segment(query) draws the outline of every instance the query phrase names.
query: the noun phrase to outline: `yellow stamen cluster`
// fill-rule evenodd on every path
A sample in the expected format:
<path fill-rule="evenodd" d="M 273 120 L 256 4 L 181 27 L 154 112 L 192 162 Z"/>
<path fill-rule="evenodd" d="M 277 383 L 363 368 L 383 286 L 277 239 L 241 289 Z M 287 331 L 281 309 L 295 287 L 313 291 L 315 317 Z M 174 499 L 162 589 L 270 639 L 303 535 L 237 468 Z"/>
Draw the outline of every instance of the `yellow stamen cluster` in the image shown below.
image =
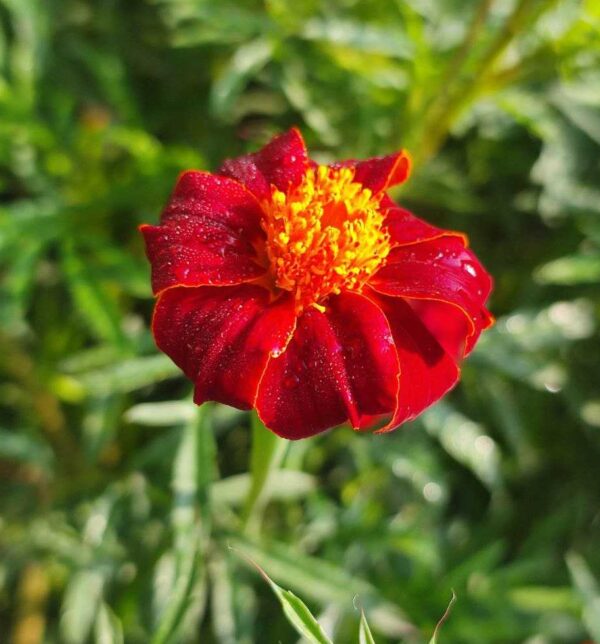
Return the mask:
<path fill-rule="evenodd" d="M 390 250 L 389 235 L 384 226 L 384 217 L 380 207 L 381 195 L 373 195 L 371 191 L 354 181 L 354 171 L 349 168 L 332 169 L 325 166 L 308 169 L 301 184 L 285 193 L 273 188 L 270 201 L 265 204 L 266 217 L 262 224 L 267 236 L 267 251 L 271 273 L 277 287 L 294 293 L 297 313 L 311 305 L 322 311 L 325 307 L 320 303 L 327 295 L 345 290 L 359 290 L 374 271 L 382 265 Z"/>

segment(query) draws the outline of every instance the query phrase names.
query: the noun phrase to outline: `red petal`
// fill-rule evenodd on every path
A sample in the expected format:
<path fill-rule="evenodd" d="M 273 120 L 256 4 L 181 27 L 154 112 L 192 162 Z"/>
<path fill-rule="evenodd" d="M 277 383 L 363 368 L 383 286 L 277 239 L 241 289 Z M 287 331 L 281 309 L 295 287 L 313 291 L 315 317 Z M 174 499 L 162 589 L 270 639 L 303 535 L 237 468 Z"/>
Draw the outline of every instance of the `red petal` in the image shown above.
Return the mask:
<path fill-rule="evenodd" d="M 173 360 L 195 384 L 195 402 L 199 404 L 207 400 L 214 400 L 247 410 L 253 406 L 258 383 L 270 355 L 277 354 L 284 350 L 294 328 L 295 318 L 292 298 L 282 298 L 269 304 L 270 295 L 267 290 L 255 285 L 244 284 L 236 287 L 173 288 L 164 292 L 157 301 L 153 321 L 153 332 L 157 346 Z"/>
<path fill-rule="evenodd" d="M 459 370 L 456 364 L 444 350 L 410 307 L 405 300 L 372 293 L 372 297 L 382 309 L 391 330 L 400 365 L 400 374 L 397 405 L 390 422 L 378 432 L 390 431 L 402 423 L 413 419 L 452 388 L 458 380 Z"/>
<path fill-rule="evenodd" d="M 481 331 L 492 324 L 493 318 L 484 306 L 490 292 L 492 284 L 491 278 L 471 251 L 464 247 L 463 241 L 457 237 L 444 237 L 393 249 L 387 259 L 386 265 L 371 278 L 370 284 L 378 293 L 409 298 L 441 301 L 459 308 L 467 317 L 470 325 L 470 332 L 465 344 L 465 354 L 470 351 Z"/>
<path fill-rule="evenodd" d="M 397 388 L 398 365 L 388 325 L 379 308 L 372 302 L 356 293 L 345 293 L 330 298 L 325 314 L 310 307 L 298 320 L 296 332 L 285 353 L 270 360 L 260 384 L 256 404 L 258 412 L 264 423 L 276 433 L 290 439 L 298 439 L 316 434 L 349 419 L 355 428 L 362 427 L 365 415 L 391 414 L 394 408 Z"/>
<path fill-rule="evenodd" d="M 297 185 L 302 179 L 308 166 L 308 154 L 301 134 L 298 129 L 294 128 L 274 138 L 258 152 L 225 161 L 218 171 L 222 175 L 234 178 L 242 183 L 260 199 L 269 197 L 271 184 L 283 191 L 287 190 L 290 185 Z"/>
<path fill-rule="evenodd" d="M 375 157 L 363 161 L 349 160 L 331 164 L 333 168 L 342 167 L 351 167 L 355 169 L 355 180 L 374 193 L 381 192 L 393 186 L 404 182 L 409 176 L 411 165 L 411 160 L 409 155 L 406 151 L 402 150 L 394 154 L 385 156 Z"/>
<path fill-rule="evenodd" d="M 425 221 L 417 217 L 409 211 L 397 205 L 386 194 L 381 202 L 381 207 L 387 209 L 385 224 L 390 234 L 392 247 L 412 244 L 421 241 L 436 239 L 443 236 L 456 236 L 463 240 L 463 244 L 466 245 L 467 239 L 463 234 L 442 229 L 432 225 Z"/>
<path fill-rule="evenodd" d="M 241 185 L 233 180 L 197 171 L 189 171 L 181 175 L 168 204 L 162 213 L 161 226 L 141 226 L 146 243 L 146 252 L 152 266 L 152 283 L 154 292 L 158 293 L 172 286 L 197 286 L 209 284 L 235 284 L 252 279 L 264 274 L 265 269 L 258 264 L 253 243 L 260 239 L 263 234 L 260 224 L 262 212 L 254 196 Z"/>
<path fill-rule="evenodd" d="M 452 358 L 458 361 L 464 357 L 466 353 L 467 340 L 471 332 L 471 326 L 463 311 L 455 306 L 442 301 L 412 299 L 407 301 L 420 319 Z M 473 347 L 483 328 L 479 327 L 476 331 L 476 335 L 470 339 L 469 346 Z"/>

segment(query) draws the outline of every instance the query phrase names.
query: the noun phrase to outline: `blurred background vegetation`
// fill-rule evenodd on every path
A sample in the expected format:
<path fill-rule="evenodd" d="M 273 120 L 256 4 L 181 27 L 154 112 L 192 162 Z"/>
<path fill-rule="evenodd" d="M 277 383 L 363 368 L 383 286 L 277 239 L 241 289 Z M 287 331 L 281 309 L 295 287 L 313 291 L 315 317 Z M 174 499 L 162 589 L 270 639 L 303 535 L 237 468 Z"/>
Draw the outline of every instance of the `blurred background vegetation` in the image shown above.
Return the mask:
<path fill-rule="evenodd" d="M 439 637 L 445 643 L 578 643 L 600 639 L 600 3 L 591 0 L 0 0 L 0 641 L 20 644 L 43 642 L 268 644 L 298 640 L 266 582 L 237 553 L 249 555 L 279 583 L 304 599 L 337 644 L 355 641 L 362 605 L 377 642 L 426 642 L 455 589 L 458 600 Z M 153 302 L 137 224 L 156 220 L 180 169 L 214 169 L 223 158 L 254 149 L 275 133 L 298 124 L 318 161 L 383 154 L 406 146 L 417 161 L 413 177 L 398 197 L 420 215 L 443 227 L 468 231 L 474 249 L 497 279 L 491 307 L 499 320 L 464 366 L 462 385 L 418 421 L 388 436 L 356 435 L 344 429 L 291 445 L 271 492 L 261 530 L 240 531 L 239 510 L 248 487 L 249 417 L 221 406 L 198 412 L 190 402 L 190 386 L 154 347 L 148 328 Z"/>

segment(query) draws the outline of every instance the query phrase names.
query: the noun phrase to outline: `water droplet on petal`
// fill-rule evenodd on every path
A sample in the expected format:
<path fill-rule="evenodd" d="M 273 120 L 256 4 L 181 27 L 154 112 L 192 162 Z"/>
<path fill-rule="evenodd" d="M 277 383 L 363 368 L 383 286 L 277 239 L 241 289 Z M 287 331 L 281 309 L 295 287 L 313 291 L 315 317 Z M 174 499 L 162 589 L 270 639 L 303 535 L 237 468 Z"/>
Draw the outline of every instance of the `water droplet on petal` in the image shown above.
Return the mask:
<path fill-rule="evenodd" d="M 471 275 L 471 276 L 476 277 L 477 273 L 475 268 L 471 263 L 465 262 L 463 264 L 464 269 Z"/>

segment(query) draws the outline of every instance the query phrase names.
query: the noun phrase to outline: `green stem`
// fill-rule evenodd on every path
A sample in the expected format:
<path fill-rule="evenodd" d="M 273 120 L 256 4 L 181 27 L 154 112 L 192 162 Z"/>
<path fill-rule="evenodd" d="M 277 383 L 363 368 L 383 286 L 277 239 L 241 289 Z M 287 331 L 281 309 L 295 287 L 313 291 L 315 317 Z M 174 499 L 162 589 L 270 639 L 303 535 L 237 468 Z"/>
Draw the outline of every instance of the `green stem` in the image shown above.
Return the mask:
<path fill-rule="evenodd" d="M 440 100 L 434 104 L 423 121 L 424 125 L 423 129 L 424 137 L 417 151 L 415 162 L 422 163 L 435 155 L 444 142 L 453 124 L 463 111 L 481 92 L 495 64 L 517 35 L 523 32 L 537 17 L 555 4 L 557 0 L 551 0 L 536 12 L 535 0 L 519 0 L 503 27 L 479 60 L 474 71 L 463 78 L 458 77 L 452 89 L 443 90 Z M 462 47 L 457 55 L 459 66 L 462 67 L 468 51 L 474 43 L 485 23 L 485 19 L 489 10 L 489 2 L 483 0 L 480 10 L 476 14 L 466 39 L 466 44 Z M 452 64 L 456 66 L 456 59 Z"/>
<path fill-rule="evenodd" d="M 481 30 L 485 27 L 486 21 L 494 0 L 482 0 L 477 7 L 469 26 L 467 32 L 463 41 L 449 62 L 439 83 L 441 90 L 436 102 L 438 104 L 444 104 L 447 98 L 454 81 L 460 79 L 466 62 L 473 47 L 480 36 Z M 431 109 L 434 113 L 437 106 L 435 103 Z"/>
<path fill-rule="evenodd" d="M 280 465 L 288 444 L 286 440 L 279 437 L 266 428 L 256 413 L 252 412 L 251 418 L 252 440 L 250 460 L 250 467 L 251 483 L 242 513 L 242 529 L 246 532 L 255 533 L 259 531 L 263 511 L 268 499 L 266 492 L 270 478 Z"/>

